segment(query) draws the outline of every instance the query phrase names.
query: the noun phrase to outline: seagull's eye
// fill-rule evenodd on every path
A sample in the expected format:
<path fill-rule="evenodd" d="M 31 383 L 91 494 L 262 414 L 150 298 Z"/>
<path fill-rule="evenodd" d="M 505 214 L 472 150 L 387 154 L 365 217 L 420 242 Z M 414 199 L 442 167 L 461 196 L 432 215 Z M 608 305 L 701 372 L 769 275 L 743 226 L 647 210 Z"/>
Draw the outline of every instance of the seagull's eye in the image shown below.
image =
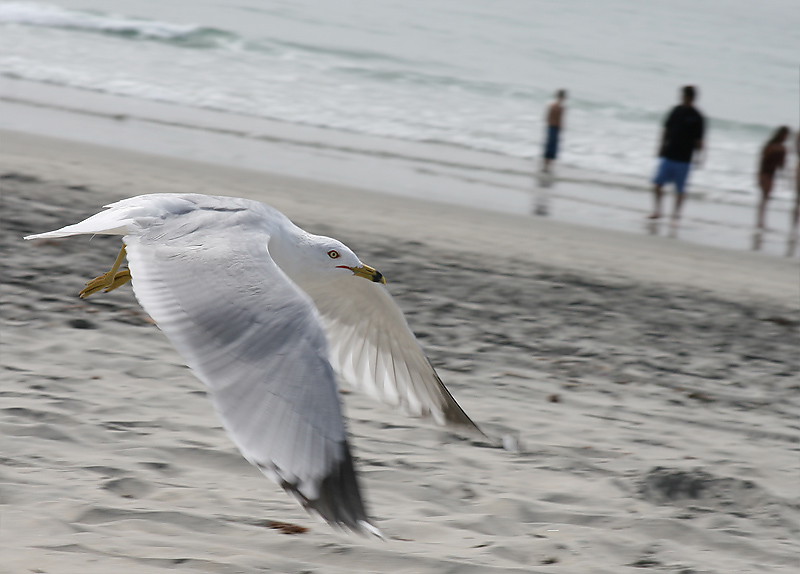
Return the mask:
<path fill-rule="evenodd" d="M 328 250 L 328 256 L 332 259 L 336 259 L 340 257 L 340 255 L 338 251 L 334 250 L 330 250 L 329 252 Z"/>

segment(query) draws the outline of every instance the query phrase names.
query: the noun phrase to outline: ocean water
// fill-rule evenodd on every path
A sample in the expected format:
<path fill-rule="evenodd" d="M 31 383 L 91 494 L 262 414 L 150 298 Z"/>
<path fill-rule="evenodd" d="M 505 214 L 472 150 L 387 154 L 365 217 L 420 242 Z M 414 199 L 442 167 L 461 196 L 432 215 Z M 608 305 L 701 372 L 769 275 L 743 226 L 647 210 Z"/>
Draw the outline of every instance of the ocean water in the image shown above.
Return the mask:
<path fill-rule="evenodd" d="M 717 199 L 754 197 L 754 173 L 759 148 L 778 125 L 800 128 L 800 3 L 796 0 L 673 0 L 669 2 L 642 2 L 638 0 L 402 0 L 295 0 L 236 0 L 228 2 L 196 0 L 130 0 L 124 3 L 96 0 L 59 0 L 46 3 L 0 2 L 0 75 L 116 94 L 401 139 L 438 142 L 522 158 L 538 157 L 543 135 L 543 109 L 558 87 L 570 92 L 561 162 L 572 167 L 649 179 L 661 124 L 668 109 L 677 103 L 679 86 L 690 83 L 700 86 L 699 106 L 709 118 L 707 162 L 693 174 L 693 183 Z M 778 182 L 776 197 L 790 197 L 790 181 Z"/>

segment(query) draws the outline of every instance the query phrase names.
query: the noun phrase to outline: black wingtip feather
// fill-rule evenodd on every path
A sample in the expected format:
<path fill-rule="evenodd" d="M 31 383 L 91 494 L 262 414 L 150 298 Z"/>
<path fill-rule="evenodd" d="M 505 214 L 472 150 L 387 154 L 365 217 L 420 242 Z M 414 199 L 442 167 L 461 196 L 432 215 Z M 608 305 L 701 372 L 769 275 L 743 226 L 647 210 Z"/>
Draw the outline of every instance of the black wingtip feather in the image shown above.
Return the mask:
<path fill-rule="evenodd" d="M 342 444 L 343 457 L 335 465 L 321 483 L 319 489 L 319 496 L 315 499 L 309 499 L 304 496 L 290 483 L 285 483 L 281 486 L 289 493 L 297 497 L 308 511 L 318 515 L 329 524 L 347 529 L 360 534 L 372 533 L 380 537 L 380 533 L 372 523 L 367 514 L 361 493 L 358 479 L 348 444 L 345 440 Z"/>
<path fill-rule="evenodd" d="M 442 397 L 444 398 L 445 404 L 443 409 L 446 422 L 452 425 L 460 427 L 468 431 L 481 436 L 484 438 L 488 438 L 486 434 L 474 423 L 458 403 L 444 384 L 432 364 L 428 361 L 438 384 Z"/>

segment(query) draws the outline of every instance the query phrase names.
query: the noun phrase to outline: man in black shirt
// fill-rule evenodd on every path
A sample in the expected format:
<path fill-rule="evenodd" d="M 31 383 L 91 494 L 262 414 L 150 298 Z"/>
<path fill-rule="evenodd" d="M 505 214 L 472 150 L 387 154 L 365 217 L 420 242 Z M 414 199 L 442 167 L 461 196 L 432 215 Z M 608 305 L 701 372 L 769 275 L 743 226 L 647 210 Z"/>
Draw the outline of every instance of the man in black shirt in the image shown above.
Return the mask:
<path fill-rule="evenodd" d="M 650 215 L 650 219 L 658 219 L 661 215 L 661 205 L 664 184 L 671 182 L 675 184 L 677 194 L 672 219 L 678 220 L 685 195 L 685 188 L 693 155 L 698 152 L 696 161 L 699 165 L 699 153 L 703 149 L 704 123 L 703 115 L 693 105 L 697 93 L 693 86 L 685 86 L 682 90 L 682 103 L 672 109 L 664 124 L 659 154 L 660 159 L 658 169 L 654 179 L 654 212 Z"/>

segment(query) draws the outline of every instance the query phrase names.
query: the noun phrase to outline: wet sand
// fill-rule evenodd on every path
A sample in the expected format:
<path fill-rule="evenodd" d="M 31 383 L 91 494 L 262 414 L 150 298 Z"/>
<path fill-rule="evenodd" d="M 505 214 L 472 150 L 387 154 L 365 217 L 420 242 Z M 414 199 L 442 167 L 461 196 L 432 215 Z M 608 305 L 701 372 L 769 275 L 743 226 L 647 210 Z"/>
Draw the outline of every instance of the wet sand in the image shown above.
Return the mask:
<path fill-rule="evenodd" d="M 6 132 L 1 134 L 3 375 L 0 420 L 4 437 L 1 540 L 8 552 L 0 571 L 17 572 L 451 572 L 704 572 L 791 572 L 800 559 L 800 352 L 800 268 L 797 261 L 420 201 L 300 179 L 125 152 Z M 191 192 L 248 196 L 277 206 L 305 229 L 341 238 L 381 273 L 442 378 L 469 415 L 492 437 L 516 436 L 516 449 L 495 448 L 398 413 L 354 392 L 342 394 L 352 443 L 371 513 L 388 538 L 386 542 L 338 533 L 315 521 L 240 456 L 219 425 L 201 385 L 136 302 L 129 287 L 82 301 L 76 295 L 86 280 L 106 270 L 118 251 L 119 239 L 98 237 L 28 243 L 20 237 L 78 221 L 112 200 L 145 192 Z"/>

